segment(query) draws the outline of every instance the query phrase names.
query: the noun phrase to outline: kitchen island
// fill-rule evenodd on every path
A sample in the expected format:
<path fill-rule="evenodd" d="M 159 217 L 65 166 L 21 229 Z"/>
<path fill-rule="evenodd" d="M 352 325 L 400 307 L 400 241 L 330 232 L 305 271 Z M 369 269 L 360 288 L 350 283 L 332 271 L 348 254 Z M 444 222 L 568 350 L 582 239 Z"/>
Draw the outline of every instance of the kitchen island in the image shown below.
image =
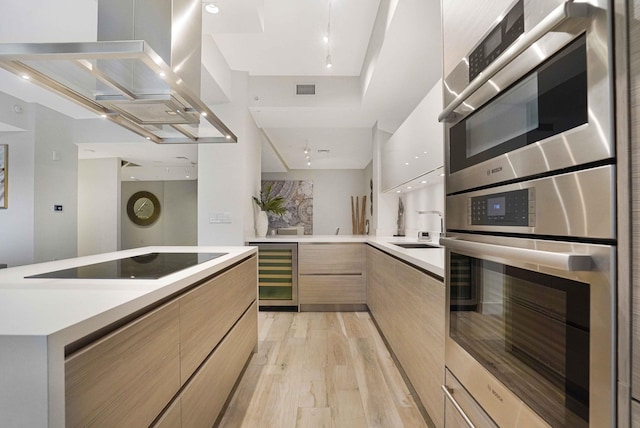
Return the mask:
<path fill-rule="evenodd" d="M 148 425 L 170 419 L 184 426 L 192 422 L 184 418 L 197 417 L 189 406 L 197 408 L 203 391 L 220 388 L 207 388 L 206 382 L 221 382 L 231 389 L 257 343 L 257 249 L 253 247 L 148 247 L 5 269 L 0 271 L 0 425 L 4 427 L 55 427 L 74 426 L 70 418 L 82 425 L 104 422 L 110 426 L 127 425 L 127 418 Z M 218 253 L 217 257 L 155 279 L 124 278 L 111 279 L 25 278 L 35 275 L 119 259 L 166 252 L 181 253 Z M 225 397 L 205 397 L 222 407 Z M 208 414 L 197 422 L 207 424 L 206 418 L 215 420 L 218 414 Z M 215 372 L 224 372 L 228 376 L 222 379 L 215 378 Z M 95 397 L 95 403 L 82 402 L 87 397 Z M 84 415 L 87 409 L 96 411 L 94 415 Z"/>

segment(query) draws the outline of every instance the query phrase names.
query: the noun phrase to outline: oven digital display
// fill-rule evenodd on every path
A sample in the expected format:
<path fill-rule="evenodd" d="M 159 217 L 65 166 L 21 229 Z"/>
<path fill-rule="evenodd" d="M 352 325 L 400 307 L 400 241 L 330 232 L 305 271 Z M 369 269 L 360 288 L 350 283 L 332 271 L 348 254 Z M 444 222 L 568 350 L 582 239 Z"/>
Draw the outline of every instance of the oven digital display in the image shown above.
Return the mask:
<path fill-rule="evenodd" d="M 506 206 L 505 199 L 507 199 L 503 196 L 501 197 L 488 199 L 487 202 L 488 207 L 487 212 L 488 216 L 492 217 L 493 216 L 504 216 L 506 213 Z"/>
<path fill-rule="evenodd" d="M 498 47 L 499 47 L 502 41 L 502 32 L 500 26 L 493 31 L 493 32 L 484 42 L 484 52 L 486 58 Z"/>

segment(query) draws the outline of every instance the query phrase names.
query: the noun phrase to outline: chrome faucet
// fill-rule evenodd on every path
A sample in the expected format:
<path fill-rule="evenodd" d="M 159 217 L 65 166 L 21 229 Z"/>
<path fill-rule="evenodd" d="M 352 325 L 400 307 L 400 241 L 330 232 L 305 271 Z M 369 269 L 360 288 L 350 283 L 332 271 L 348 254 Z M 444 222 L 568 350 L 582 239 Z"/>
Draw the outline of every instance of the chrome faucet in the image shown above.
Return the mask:
<path fill-rule="evenodd" d="M 444 217 L 443 212 L 436 210 L 418 210 L 417 213 L 420 214 L 435 214 L 439 216 L 440 218 L 440 233 L 443 234 L 444 232 Z M 427 239 L 429 237 L 429 233 L 420 231 L 419 233 L 418 231 L 418 239 L 423 239 L 426 235 Z"/>

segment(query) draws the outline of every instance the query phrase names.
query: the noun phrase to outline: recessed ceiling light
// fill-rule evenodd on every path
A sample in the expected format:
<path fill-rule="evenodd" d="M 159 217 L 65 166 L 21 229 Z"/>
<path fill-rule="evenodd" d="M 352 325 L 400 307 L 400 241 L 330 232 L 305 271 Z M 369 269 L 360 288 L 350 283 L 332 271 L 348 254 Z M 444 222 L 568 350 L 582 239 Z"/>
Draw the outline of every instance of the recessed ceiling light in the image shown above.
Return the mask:
<path fill-rule="evenodd" d="M 328 35 L 324 35 L 322 39 L 322 40 L 326 45 L 329 41 L 329 37 Z"/>
<path fill-rule="evenodd" d="M 407 166 L 410 164 L 407 162 L 406 162 L 403 164 Z"/>
<path fill-rule="evenodd" d="M 30 76 L 25 74 L 21 76 L 23 79 L 28 80 L 30 79 Z"/>
<path fill-rule="evenodd" d="M 206 117 L 207 116 L 207 112 L 201 112 L 201 116 Z"/>
<path fill-rule="evenodd" d="M 326 66 L 327 68 L 331 68 L 332 66 L 332 62 L 331 55 L 327 55 L 326 60 Z"/>
<path fill-rule="evenodd" d="M 231 139 L 231 136 L 230 135 L 226 135 L 225 139 L 226 138 L 227 139 Z"/>
<path fill-rule="evenodd" d="M 212 3 L 209 3 L 205 4 L 205 9 L 208 13 L 212 14 L 216 14 L 219 13 L 219 7 L 216 5 Z"/>
<path fill-rule="evenodd" d="M 160 77 L 165 77 L 166 75 L 166 73 L 162 71 L 161 71 L 158 73 Z"/>
<path fill-rule="evenodd" d="M 412 186 L 407 186 L 407 189 L 412 189 Z"/>
<path fill-rule="evenodd" d="M 423 184 L 426 184 L 427 182 L 428 181 L 424 180 L 419 183 Z"/>
<path fill-rule="evenodd" d="M 441 173 L 440 176 L 443 177 L 446 175 L 443 173 Z"/>

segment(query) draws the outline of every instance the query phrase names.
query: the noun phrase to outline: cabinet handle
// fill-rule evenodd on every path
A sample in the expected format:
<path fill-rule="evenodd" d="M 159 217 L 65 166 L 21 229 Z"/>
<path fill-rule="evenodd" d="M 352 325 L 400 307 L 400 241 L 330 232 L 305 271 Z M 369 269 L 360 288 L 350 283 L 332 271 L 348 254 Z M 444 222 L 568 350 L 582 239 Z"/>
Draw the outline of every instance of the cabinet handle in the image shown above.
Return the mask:
<path fill-rule="evenodd" d="M 441 385 L 441 387 L 444 392 L 446 397 L 453 405 L 456 410 L 464 420 L 467 425 L 471 428 L 475 428 L 475 426 L 458 403 L 453 396 L 454 389 L 450 387 L 445 385 Z"/>
<path fill-rule="evenodd" d="M 568 0 L 560 5 L 538 24 L 514 43 L 511 47 L 483 71 L 481 75 L 470 83 L 440 114 L 437 119 L 441 122 L 450 122 L 455 120 L 456 116 L 454 110 L 464 102 L 467 98 L 488 81 L 526 49 L 563 22 L 569 18 L 581 18 L 588 17 L 590 13 L 590 5 L 583 3 L 575 3 L 571 0 Z"/>

